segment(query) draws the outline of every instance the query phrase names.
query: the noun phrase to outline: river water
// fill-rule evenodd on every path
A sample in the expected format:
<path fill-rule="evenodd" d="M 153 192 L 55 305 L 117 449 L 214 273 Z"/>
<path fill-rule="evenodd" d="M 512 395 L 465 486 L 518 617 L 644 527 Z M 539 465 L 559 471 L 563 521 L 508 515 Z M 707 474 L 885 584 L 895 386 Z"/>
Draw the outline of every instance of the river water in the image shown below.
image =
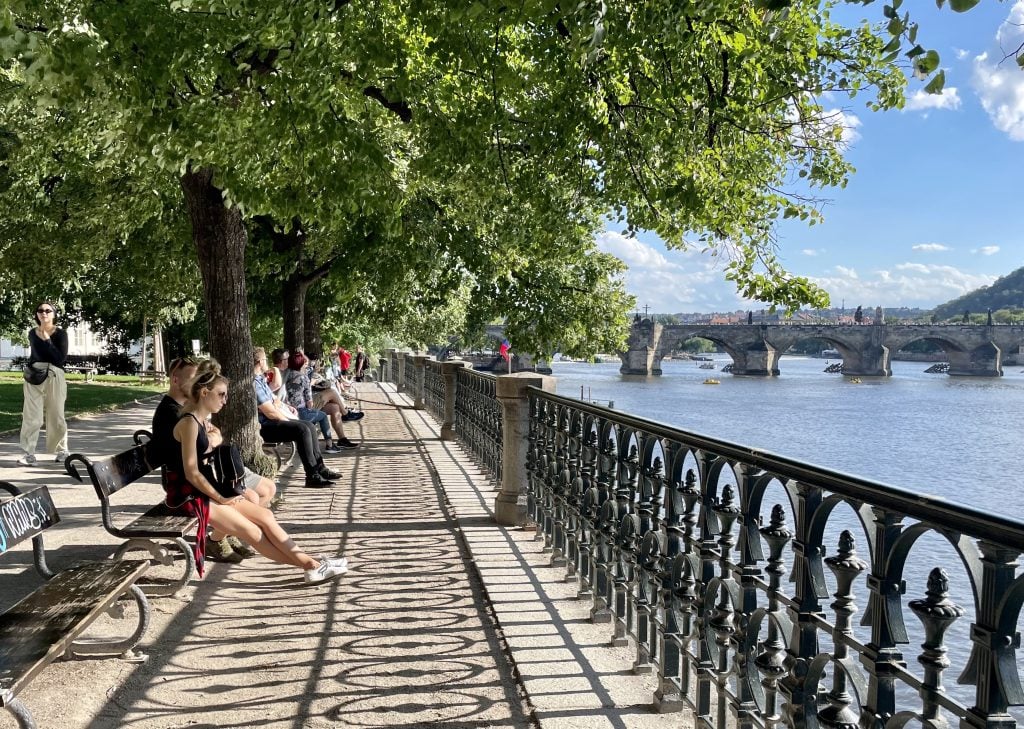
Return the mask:
<path fill-rule="evenodd" d="M 1021 462 L 1024 426 L 1024 366 L 1005 367 L 1003 378 L 953 378 L 943 374 L 925 374 L 928 363 L 894 362 L 892 378 L 864 378 L 857 384 L 837 374 L 825 374 L 826 360 L 788 356 L 780 359 L 780 376 L 769 378 L 736 377 L 718 372 L 731 358 L 718 354 L 715 371 L 701 369 L 692 361 L 664 361 L 661 377 L 620 376 L 618 362 L 601 364 L 553 362 L 558 394 L 591 398 L 603 405 L 613 400 L 615 409 L 681 429 L 756 448 L 910 490 L 933 495 L 1024 521 L 1024 469 Z M 968 632 L 974 613 L 969 583 L 952 549 L 938 537 L 927 537 L 915 547 L 906 575 L 907 593 L 903 602 L 922 596 L 930 568 L 941 565 L 950 571 L 951 597 L 968 611 L 946 636 L 954 666 L 946 673 L 947 690 L 964 704 L 972 705 L 973 687 L 956 686 L 955 680 L 966 660 L 970 645 Z M 904 610 L 912 644 L 904 650 L 912 671 L 921 675 L 916 661 L 922 636 L 915 616 Z M 851 527 L 852 513 L 839 517 L 836 529 Z M 1012 711 L 1020 726 L 1024 726 L 1024 711 Z M 857 536 L 860 554 L 866 558 L 864 538 Z M 719 379 L 719 385 L 704 385 L 707 377 Z M 907 695 L 907 709 L 915 705 Z M 857 637 L 868 638 L 860 628 Z"/>

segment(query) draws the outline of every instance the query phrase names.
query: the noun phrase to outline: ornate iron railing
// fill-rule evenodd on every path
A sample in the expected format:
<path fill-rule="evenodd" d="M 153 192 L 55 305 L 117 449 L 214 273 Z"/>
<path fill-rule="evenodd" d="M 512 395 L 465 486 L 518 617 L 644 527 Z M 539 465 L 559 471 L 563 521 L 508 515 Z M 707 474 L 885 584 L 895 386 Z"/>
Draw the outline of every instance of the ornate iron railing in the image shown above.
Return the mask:
<path fill-rule="evenodd" d="M 417 391 L 418 387 L 416 374 L 417 374 L 415 363 L 412 354 L 407 353 L 402 355 L 403 359 L 401 372 L 402 384 L 402 390 L 412 398 Z"/>
<path fill-rule="evenodd" d="M 757 727 L 900 729 L 908 724 L 938 729 L 954 718 L 961 727 L 1016 727 L 1012 707 L 1024 704 L 1018 655 L 1024 576 L 1018 558 L 1024 549 L 1024 523 L 675 429 L 531 388 L 528 510 L 553 557 L 579 580 L 580 596 L 592 600 L 592 619 L 613 624 L 613 641 L 636 643 L 636 671 L 657 671 L 656 705 L 663 711 L 689 707 L 702 729 Z M 958 687 L 943 687 L 951 656 L 959 663 Z M 923 648 L 905 655 L 903 646 L 915 639 Z M 857 626 L 857 596 L 867 598 Z"/>
<path fill-rule="evenodd" d="M 440 422 L 444 422 L 445 386 L 444 378 L 442 372 L 441 362 L 430 358 L 425 363 L 423 402 L 427 410 Z"/>
<path fill-rule="evenodd" d="M 481 373 L 466 367 L 457 372 L 455 399 L 455 433 L 482 465 L 491 472 L 499 484 L 502 476 L 502 441 L 503 433 L 501 408 L 496 398 L 496 376 L 489 374 Z"/>
<path fill-rule="evenodd" d="M 404 357 L 404 353 L 392 352 L 390 356 L 390 359 L 388 375 L 388 381 L 396 385 L 399 385 L 399 377 L 400 369 L 399 362 L 401 357 Z"/>

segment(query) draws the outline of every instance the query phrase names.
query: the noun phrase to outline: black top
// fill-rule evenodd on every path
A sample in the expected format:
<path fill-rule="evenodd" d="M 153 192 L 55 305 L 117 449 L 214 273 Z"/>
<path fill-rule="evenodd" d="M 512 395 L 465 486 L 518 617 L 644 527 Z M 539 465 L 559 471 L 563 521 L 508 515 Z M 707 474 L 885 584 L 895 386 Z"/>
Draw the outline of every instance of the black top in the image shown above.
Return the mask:
<path fill-rule="evenodd" d="M 169 449 L 167 456 L 167 460 L 165 464 L 168 471 L 172 471 L 180 476 L 180 481 L 187 482 L 188 480 L 184 470 L 182 448 L 180 443 L 174 439 L 172 433 L 171 440 L 176 447 Z M 195 420 L 199 427 L 196 444 L 197 457 L 202 461 L 203 456 L 209 448 L 209 441 L 206 430 L 203 423 L 198 420 L 191 412 L 180 416 L 179 420 L 186 417 L 191 417 Z"/>
<path fill-rule="evenodd" d="M 147 454 L 150 466 L 166 465 L 173 452 L 177 450 L 180 458 L 180 444 L 174 439 L 173 432 L 177 424 L 182 406 L 168 395 L 164 395 L 153 415 L 152 426 L 152 439 L 149 444 Z"/>
<path fill-rule="evenodd" d="M 35 328 L 29 331 L 28 335 L 31 351 L 30 362 L 46 362 L 61 368 L 65 365 L 68 352 L 68 340 L 66 332 L 60 328 L 55 329 L 49 340 L 44 341 L 37 334 Z"/>

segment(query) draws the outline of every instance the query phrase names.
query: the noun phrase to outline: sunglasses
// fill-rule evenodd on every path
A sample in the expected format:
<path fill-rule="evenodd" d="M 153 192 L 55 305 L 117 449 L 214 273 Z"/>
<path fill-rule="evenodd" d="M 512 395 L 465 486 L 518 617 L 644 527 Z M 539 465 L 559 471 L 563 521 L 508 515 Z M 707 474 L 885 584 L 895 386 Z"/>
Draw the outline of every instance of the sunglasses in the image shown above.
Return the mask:
<path fill-rule="evenodd" d="M 54 309 L 48 308 L 40 308 L 36 310 L 36 313 L 44 314 L 49 314 L 54 313 Z"/>

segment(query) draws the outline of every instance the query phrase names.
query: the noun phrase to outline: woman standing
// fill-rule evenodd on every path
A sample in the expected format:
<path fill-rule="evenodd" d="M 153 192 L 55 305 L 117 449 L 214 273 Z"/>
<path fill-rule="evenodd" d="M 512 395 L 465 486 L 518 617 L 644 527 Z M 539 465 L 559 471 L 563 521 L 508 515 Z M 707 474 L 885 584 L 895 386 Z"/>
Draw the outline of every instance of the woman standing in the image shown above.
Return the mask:
<path fill-rule="evenodd" d="M 56 311 L 52 302 L 44 301 L 38 305 L 35 314 L 37 326 L 29 331 L 30 353 L 29 366 L 46 374 L 45 379 L 39 384 L 24 383 L 23 417 L 19 443 L 23 454 L 17 461 L 18 465 L 29 466 L 38 462 L 35 455 L 40 428 L 45 420 L 47 452 L 54 453 L 56 462 L 63 462 L 67 454 L 67 427 L 64 412 L 67 390 L 64 367 L 68 351 L 68 340 L 66 332 L 55 324 Z"/>

